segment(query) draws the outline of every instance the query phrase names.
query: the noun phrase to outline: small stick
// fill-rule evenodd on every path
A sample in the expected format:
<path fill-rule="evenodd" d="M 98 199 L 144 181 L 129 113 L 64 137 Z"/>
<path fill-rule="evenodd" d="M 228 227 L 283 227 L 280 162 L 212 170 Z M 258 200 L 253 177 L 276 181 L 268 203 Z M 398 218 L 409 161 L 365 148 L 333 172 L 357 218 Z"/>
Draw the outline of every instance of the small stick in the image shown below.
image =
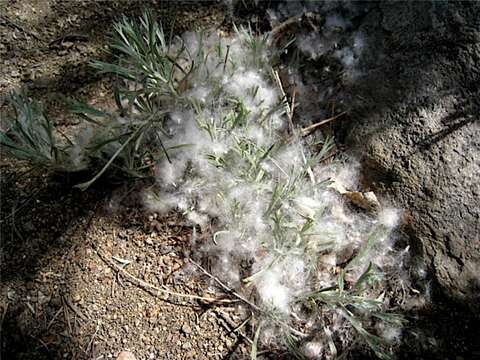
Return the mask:
<path fill-rule="evenodd" d="M 115 295 L 115 291 L 116 279 L 112 278 L 111 293 L 111 294 L 112 299 Z"/>
<path fill-rule="evenodd" d="M 35 38 L 36 40 L 41 41 L 41 39 L 35 34 L 30 31 L 27 30 L 21 26 L 9 19 L 5 16 L 1 16 L 0 19 L 1 19 L 9 25 L 21 31 L 22 32 Z"/>
<path fill-rule="evenodd" d="M 253 342 L 250 338 L 241 331 L 241 327 L 248 322 L 251 318 L 251 316 L 248 318 L 238 326 L 236 326 L 233 322 L 224 312 L 220 311 L 213 311 L 227 324 L 223 324 L 227 331 L 231 333 L 237 333 L 243 338 L 251 345 Z"/>
<path fill-rule="evenodd" d="M 228 59 L 230 49 L 230 45 L 227 45 L 227 49 L 224 61 L 223 72 L 225 72 Z"/>
<path fill-rule="evenodd" d="M 27 196 L 27 197 L 19 206 L 12 208 L 12 212 L 10 214 L 0 221 L 0 223 L 2 223 L 12 217 L 21 210 L 33 200 L 36 199 L 36 194 L 37 196 L 40 192 L 40 190 L 36 190 Z M 27 173 L 30 172 L 29 170 Z"/>
<path fill-rule="evenodd" d="M 36 340 L 44 347 L 48 354 L 49 353 L 50 355 L 50 350 L 45 342 L 39 338 L 32 336 L 34 335 L 29 334 L 29 335 L 32 339 Z"/>
<path fill-rule="evenodd" d="M 198 267 L 204 273 L 215 281 L 226 291 L 248 305 L 257 312 L 265 314 L 265 311 L 233 290 L 216 277 L 210 273 L 200 265 L 191 259 L 189 259 L 191 263 Z M 290 331 L 296 335 L 303 337 L 307 337 L 307 335 L 295 329 L 283 321 L 276 319 L 271 319 L 275 322 L 284 326 L 288 327 Z"/>
<path fill-rule="evenodd" d="M 88 36 L 83 34 L 71 33 L 73 34 L 69 34 L 63 35 L 49 42 L 49 46 L 51 46 L 57 43 L 62 43 L 65 41 L 88 41 Z"/>
<path fill-rule="evenodd" d="M 293 119 L 295 108 L 296 102 L 296 83 L 294 83 L 294 87 L 291 99 L 291 109 L 290 116 L 289 114 L 292 123 L 293 123 Z"/>
<path fill-rule="evenodd" d="M 338 149 L 334 149 L 331 154 L 327 155 L 320 160 L 319 163 L 322 163 L 336 155 L 338 151 L 336 150 Z"/>
<path fill-rule="evenodd" d="M 97 324 L 96 329 L 91 339 L 87 345 L 87 346 L 84 351 L 87 355 L 89 351 L 93 350 L 93 342 L 98 332 L 100 327 L 98 323 Z"/>
<path fill-rule="evenodd" d="M 234 328 L 233 329 L 232 331 L 235 332 L 240 332 L 241 328 L 247 324 L 249 320 L 250 321 L 252 319 L 252 315 L 249 316 L 249 317 L 244 320 L 244 321 Z"/>
<path fill-rule="evenodd" d="M 3 329 L 3 323 L 7 313 L 9 305 L 9 302 L 6 302 L 6 305 L 2 313 L 2 315 L 0 319 L 0 329 Z"/>
<path fill-rule="evenodd" d="M 80 311 L 67 297 L 64 297 L 64 300 L 65 302 L 71 310 L 73 310 L 76 315 L 80 318 L 85 321 L 88 321 L 88 317 L 87 317 L 82 313 Z"/>
<path fill-rule="evenodd" d="M 287 117 L 289 121 L 289 133 L 293 133 L 293 124 L 291 116 L 293 112 L 288 100 L 286 93 L 284 90 L 278 71 L 274 70 L 273 73 L 277 82 L 278 85 L 281 91 L 282 95 L 286 102 L 287 113 Z"/>
<path fill-rule="evenodd" d="M 272 44 L 276 44 L 283 34 L 285 32 L 289 29 L 288 28 L 299 21 L 299 16 L 297 15 L 298 16 L 293 16 L 289 18 L 285 21 L 276 26 L 270 31 L 269 38 L 269 42 Z"/>
<path fill-rule="evenodd" d="M 60 308 L 55 314 L 48 324 L 46 328 L 47 332 L 51 326 L 62 310 L 62 308 Z"/>
<path fill-rule="evenodd" d="M 72 329 L 70 321 L 70 317 L 68 312 L 67 307 L 64 300 L 64 297 L 62 297 L 63 311 L 65 320 L 66 320 L 68 327 L 69 331 L 69 335 L 71 338 L 72 334 Z"/>
<path fill-rule="evenodd" d="M 33 315 L 36 315 L 35 309 L 33 307 L 29 302 L 27 302 L 25 303 L 29 310 L 31 311 Z"/>
<path fill-rule="evenodd" d="M 125 269 L 109 260 L 106 256 L 101 253 L 101 252 L 94 248 L 94 250 L 101 260 L 105 262 L 109 266 L 113 269 L 117 271 L 117 274 L 121 274 L 125 276 L 128 281 L 150 293 L 154 290 L 156 297 L 160 293 L 177 297 L 181 297 L 191 299 L 206 301 L 212 303 L 217 303 L 230 304 L 236 302 L 229 299 L 220 299 L 209 297 L 205 297 L 183 293 L 174 292 L 166 289 L 160 288 L 154 285 L 148 283 L 136 277 L 125 270 Z"/>
<path fill-rule="evenodd" d="M 346 114 L 346 112 L 343 112 L 339 114 L 323 120 L 311 125 L 306 127 L 302 129 L 302 134 L 303 136 L 307 136 L 311 134 L 315 129 L 336 119 Z"/>
<path fill-rule="evenodd" d="M 210 273 L 199 264 L 194 261 L 190 258 L 190 262 L 200 269 L 203 273 L 211 278 L 215 281 L 228 293 L 232 294 L 233 295 L 250 306 L 257 311 L 262 312 L 262 310 L 256 305 L 236 292 L 225 284 L 219 279 Z"/>

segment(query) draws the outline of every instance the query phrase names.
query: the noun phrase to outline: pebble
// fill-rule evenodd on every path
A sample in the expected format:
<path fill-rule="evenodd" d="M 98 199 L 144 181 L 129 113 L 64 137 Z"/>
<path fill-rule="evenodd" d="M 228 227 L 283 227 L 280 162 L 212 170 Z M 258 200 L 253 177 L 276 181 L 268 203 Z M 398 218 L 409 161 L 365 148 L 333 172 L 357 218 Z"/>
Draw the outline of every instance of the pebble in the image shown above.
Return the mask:
<path fill-rule="evenodd" d="M 133 353 L 129 351 L 122 351 L 118 356 L 116 359 L 117 360 L 136 360 L 136 359 Z"/>
<path fill-rule="evenodd" d="M 182 327 L 182 332 L 187 335 L 191 334 L 192 333 L 192 329 L 191 328 L 188 324 L 184 324 Z"/>

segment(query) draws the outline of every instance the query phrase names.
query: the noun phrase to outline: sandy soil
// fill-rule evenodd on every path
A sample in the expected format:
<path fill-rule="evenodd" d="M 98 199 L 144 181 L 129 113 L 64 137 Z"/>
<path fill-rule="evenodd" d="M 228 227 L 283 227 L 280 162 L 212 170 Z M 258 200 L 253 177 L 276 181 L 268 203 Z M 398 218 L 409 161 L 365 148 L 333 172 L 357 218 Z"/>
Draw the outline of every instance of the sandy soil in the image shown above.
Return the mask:
<path fill-rule="evenodd" d="M 212 297 L 209 280 L 193 273 L 192 265 L 187 266 L 184 261 L 191 229 L 178 225 L 178 219 L 154 217 L 145 213 L 136 199 L 128 194 L 132 187 L 105 188 L 101 183 L 86 192 L 73 191 L 70 184 L 63 184 L 41 171 L 31 171 L 25 164 L 6 158 L 3 153 L 0 160 L 1 178 L 1 230 L 2 244 L 0 316 L 2 327 L 2 354 L 4 359 L 115 359 L 122 350 L 129 350 L 139 359 L 187 359 L 244 358 L 248 356 L 248 342 L 231 328 L 242 322 L 235 303 L 221 305 L 169 296 L 151 288 L 166 285 L 170 291 Z M 115 19 L 124 14 L 139 14 L 146 4 L 157 11 L 166 27 L 173 26 L 177 34 L 194 27 L 220 26 L 225 18 L 220 5 L 204 2 L 202 6 L 160 1 L 111 1 L 77 0 L 73 1 L 47 0 L 12 1 L 0 1 L 0 106 L 9 90 L 21 88 L 34 98 L 41 101 L 55 120 L 59 128 L 66 131 L 77 123 L 65 110 L 68 97 L 80 98 L 96 105 L 109 102 L 111 79 L 98 77 L 87 65 L 91 58 L 107 58 L 108 33 Z M 3 105 L 1 121 L 8 115 Z"/>

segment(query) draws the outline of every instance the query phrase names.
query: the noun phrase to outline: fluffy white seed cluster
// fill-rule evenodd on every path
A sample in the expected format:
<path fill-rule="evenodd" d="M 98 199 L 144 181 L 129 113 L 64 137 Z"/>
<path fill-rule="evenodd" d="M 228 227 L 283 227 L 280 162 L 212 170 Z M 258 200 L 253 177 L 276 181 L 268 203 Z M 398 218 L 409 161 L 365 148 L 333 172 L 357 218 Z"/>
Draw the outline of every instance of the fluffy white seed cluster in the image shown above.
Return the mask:
<path fill-rule="evenodd" d="M 191 75 L 190 86 L 176 108 L 171 111 L 166 122 L 168 136 L 161 134 L 164 144 L 170 155 L 157 165 L 158 189 L 144 194 L 148 209 L 164 214 L 173 211 L 181 212 L 196 230 L 192 241 L 195 248 L 211 260 L 213 274 L 240 291 L 246 287 L 255 288 L 261 306 L 282 319 L 292 318 L 308 322 L 311 316 L 298 306 L 298 300 L 315 290 L 335 286 L 340 268 L 361 252 L 369 235 L 380 226 L 384 229 L 364 256 L 351 264 L 346 272 L 345 282 L 355 283 L 373 259 L 379 268 L 388 256 L 388 232 L 397 224 L 398 212 L 385 211 L 377 218 L 358 212 L 347 205 L 340 195 L 326 186 L 330 178 L 351 189 L 356 186 L 356 166 L 341 164 L 321 165 L 317 155 L 318 150 L 306 146 L 302 138 L 293 134 L 287 136 L 288 123 L 283 98 L 268 63 L 268 52 L 262 45 L 262 39 L 241 31 L 235 37 L 226 39 L 213 35 L 200 37 L 192 33 L 183 35 L 183 43 L 192 57 L 203 51 L 203 66 Z M 329 346 L 317 341 L 305 344 L 305 353 L 312 358 Z"/>

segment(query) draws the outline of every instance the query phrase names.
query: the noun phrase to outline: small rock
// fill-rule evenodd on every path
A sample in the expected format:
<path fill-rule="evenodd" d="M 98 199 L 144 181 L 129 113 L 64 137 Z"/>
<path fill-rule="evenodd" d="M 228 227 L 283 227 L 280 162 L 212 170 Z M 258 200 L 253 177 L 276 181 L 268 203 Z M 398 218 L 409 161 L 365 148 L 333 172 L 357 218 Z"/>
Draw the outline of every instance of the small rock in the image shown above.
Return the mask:
<path fill-rule="evenodd" d="M 122 351 L 118 356 L 116 359 L 117 360 L 136 360 L 136 359 L 133 353 L 129 351 Z"/>
<path fill-rule="evenodd" d="M 192 329 L 191 328 L 188 324 L 184 324 L 182 327 L 182 332 L 187 335 L 191 334 L 192 333 Z"/>

